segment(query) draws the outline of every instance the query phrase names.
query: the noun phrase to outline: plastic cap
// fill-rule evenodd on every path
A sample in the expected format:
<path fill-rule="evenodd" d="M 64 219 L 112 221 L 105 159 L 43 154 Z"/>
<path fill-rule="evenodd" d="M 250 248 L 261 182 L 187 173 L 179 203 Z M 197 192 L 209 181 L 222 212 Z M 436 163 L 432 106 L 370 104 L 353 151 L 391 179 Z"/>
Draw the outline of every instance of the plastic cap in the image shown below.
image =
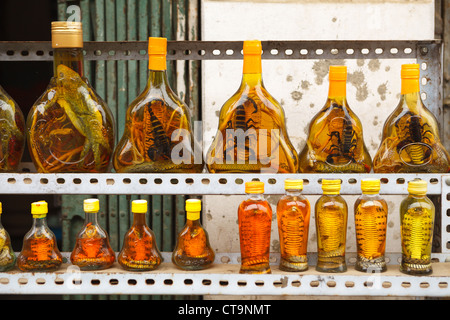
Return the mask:
<path fill-rule="evenodd" d="M 262 45 L 260 40 L 245 40 L 243 44 L 243 54 L 246 55 L 261 55 L 262 53 Z"/>
<path fill-rule="evenodd" d="M 379 192 L 380 190 L 380 180 L 378 179 L 363 179 L 365 180 L 361 180 L 361 189 L 363 192 L 364 193 L 372 193 L 374 194 Z"/>
<path fill-rule="evenodd" d="M 259 193 L 263 193 L 264 191 L 264 182 L 256 181 L 245 182 L 245 192 L 248 193 L 256 194 Z"/>
<path fill-rule="evenodd" d="M 98 212 L 99 210 L 99 200 L 97 199 L 85 199 L 83 203 L 84 211 L 87 212 Z"/>
<path fill-rule="evenodd" d="M 45 216 L 48 212 L 48 205 L 46 201 L 39 201 L 37 202 L 33 202 L 31 205 L 31 213 L 33 216 L 38 215 L 40 215 Z"/>
<path fill-rule="evenodd" d="M 419 79 L 420 75 L 420 65 L 418 64 L 403 64 L 401 68 L 401 78 L 404 79 Z"/>
<path fill-rule="evenodd" d="M 322 182 L 322 189 L 324 193 L 329 194 L 339 194 L 341 187 L 341 180 L 338 179 L 334 180 L 329 180 L 323 179 Z"/>
<path fill-rule="evenodd" d="M 329 69 L 329 80 L 332 81 L 346 81 L 347 79 L 347 67 L 345 66 L 330 66 Z"/>
<path fill-rule="evenodd" d="M 425 180 L 419 179 L 415 179 L 413 180 L 408 182 L 408 187 L 407 189 L 410 194 L 419 195 L 426 195 L 427 191 L 427 183 Z"/>
<path fill-rule="evenodd" d="M 57 21 L 53 21 L 51 24 L 52 42 L 52 48 L 83 48 L 83 41 L 82 22 Z"/>
<path fill-rule="evenodd" d="M 146 213 L 148 209 L 147 201 L 142 199 L 140 200 L 133 200 L 132 203 L 132 207 L 131 211 L 134 213 Z"/>
<path fill-rule="evenodd" d="M 285 190 L 302 190 L 303 188 L 303 180 L 301 179 L 286 179 L 284 184 L 285 188 Z"/>
<path fill-rule="evenodd" d="M 0 201 L 0 214 L 2 214 L 2 203 Z"/>
<path fill-rule="evenodd" d="M 149 37 L 148 44 L 148 54 L 151 55 L 166 55 L 167 53 L 167 40 L 166 38 L 158 37 Z"/>
<path fill-rule="evenodd" d="M 185 205 L 185 210 L 188 212 L 200 212 L 201 210 L 201 200 L 197 199 L 187 199 Z"/>

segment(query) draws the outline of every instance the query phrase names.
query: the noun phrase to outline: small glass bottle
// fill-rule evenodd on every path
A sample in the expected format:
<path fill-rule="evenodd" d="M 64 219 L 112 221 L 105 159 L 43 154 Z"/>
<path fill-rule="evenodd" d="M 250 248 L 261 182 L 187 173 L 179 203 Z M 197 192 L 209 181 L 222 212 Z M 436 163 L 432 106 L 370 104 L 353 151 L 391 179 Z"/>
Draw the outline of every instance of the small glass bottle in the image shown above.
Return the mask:
<path fill-rule="evenodd" d="M 188 270 L 201 270 L 210 267 L 215 258 L 215 254 L 210 245 L 208 234 L 202 226 L 200 222 L 201 204 L 201 200 L 197 199 L 188 199 L 185 206 L 186 212 L 186 223 L 185 225 L 178 235 L 175 248 L 172 254 L 172 262 L 181 269 Z"/>
<path fill-rule="evenodd" d="M 264 183 L 259 181 L 245 182 L 245 191 L 248 197 L 239 205 L 238 212 L 238 220 L 241 255 L 241 262 L 240 273 L 248 273 L 261 274 L 272 273 L 269 262 L 270 254 L 270 240 L 271 234 L 272 212 L 271 205 L 263 198 L 264 188 Z"/>
<path fill-rule="evenodd" d="M 48 211 L 48 205 L 46 201 L 33 202 L 31 208 L 31 212 L 33 219 L 32 227 L 24 237 L 22 249 L 17 259 L 17 266 L 22 271 L 55 271 L 62 265 L 62 256 L 57 246 L 56 238 L 54 234 L 48 227 L 46 218 Z"/>
<path fill-rule="evenodd" d="M 345 258 L 346 238 L 348 210 L 347 203 L 340 194 L 341 180 L 330 180 L 322 179 L 322 185 L 323 195 L 317 201 L 315 205 L 315 212 L 317 239 L 318 257 L 316 268 L 317 271 L 326 272 L 345 272 L 347 269 Z"/>
<path fill-rule="evenodd" d="M 303 180 L 297 180 L 285 179 L 285 186 L 286 194 L 279 199 L 277 206 L 277 217 L 281 255 L 280 266 L 280 270 L 287 271 L 303 271 L 308 269 L 307 252 L 308 239 L 310 216 L 310 202 L 301 193 L 303 189 Z"/>
<path fill-rule="evenodd" d="M 400 269 L 404 273 L 412 275 L 432 274 L 431 255 L 432 242 L 435 214 L 435 207 L 432 201 L 426 196 L 427 190 L 427 182 L 420 179 L 415 179 L 408 182 L 408 191 L 409 195 L 401 202 L 400 209 L 400 225 L 402 249 L 402 257 Z"/>
<path fill-rule="evenodd" d="M 14 267 L 16 261 L 16 257 L 11 245 L 10 237 L 8 233 L 1 223 L 2 208 L 2 204 L 0 201 L 0 272 L 4 272 L 9 270 Z"/>
<path fill-rule="evenodd" d="M 357 250 L 357 258 L 355 266 L 356 270 L 369 273 L 378 272 L 383 272 L 387 270 L 385 259 L 386 235 L 387 225 L 388 207 L 386 201 L 379 195 L 380 187 L 380 179 L 363 179 L 361 182 L 362 195 L 356 201 L 354 205 L 355 226 Z"/>
<path fill-rule="evenodd" d="M 155 236 L 152 230 L 147 226 L 146 219 L 146 215 L 148 207 L 146 200 L 133 200 L 132 203 L 131 210 L 133 214 L 133 224 L 125 235 L 122 248 L 118 256 L 118 263 L 125 269 L 131 271 L 143 271 L 154 270 L 161 264 L 162 258 L 156 242 Z"/>
<path fill-rule="evenodd" d="M 83 226 L 77 236 L 75 245 L 70 257 L 71 262 L 82 270 L 99 270 L 111 267 L 115 260 L 115 254 L 109 243 L 109 238 L 107 233 L 98 223 L 97 218 L 97 214 L 99 210 L 99 199 L 85 199 L 83 205 L 85 213 L 85 221 Z"/>

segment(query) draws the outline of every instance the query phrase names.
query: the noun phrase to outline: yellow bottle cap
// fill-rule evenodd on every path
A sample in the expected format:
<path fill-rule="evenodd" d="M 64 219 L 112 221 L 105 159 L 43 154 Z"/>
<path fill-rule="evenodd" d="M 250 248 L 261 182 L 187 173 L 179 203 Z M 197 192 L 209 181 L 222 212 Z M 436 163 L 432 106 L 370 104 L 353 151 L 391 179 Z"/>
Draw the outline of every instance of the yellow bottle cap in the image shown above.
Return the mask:
<path fill-rule="evenodd" d="M 286 179 L 284 183 L 285 190 L 303 190 L 303 180 L 301 179 Z"/>
<path fill-rule="evenodd" d="M 97 199 L 85 199 L 83 203 L 83 207 L 85 212 L 89 212 L 94 213 L 99 211 L 99 200 Z"/>
<path fill-rule="evenodd" d="M 33 202 L 31 205 L 31 213 L 33 217 L 40 218 L 45 217 L 48 212 L 48 205 L 46 201 L 40 201 L 36 202 Z"/>
<path fill-rule="evenodd" d="M 166 38 L 158 37 L 149 37 L 148 44 L 149 66 L 147 67 L 151 70 L 161 71 L 166 69 L 167 40 Z"/>
<path fill-rule="evenodd" d="M 187 199 L 185 203 L 185 208 L 187 216 L 187 219 L 192 220 L 197 220 L 200 218 L 201 206 L 201 200 L 197 199 Z"/>
<path fill-rule="evenodd" d="M 2 214 L 2 203 L 0 201 L 0 214 Z"/>
<path fill-rule="evenodd" d="M 410 194 L 417 195 L 426 195 L 427 191 L 427 182 L 421 179 L 415 179 L 413 180 L 408 182 L 408 187 L 407 189 Z"/>
<path fill-rule="evenodd" d="M 52 48 L 83 48 L 82 22 L 55 21 L 54 21 L 51 23 L 52 43 Z"/>
<path fill-rule="evenodd" d="M 370 194 L 375 194 L 379 193 L 380 189 L 380 180 L 378 179 L 365 179 L 361 180 L 361 189 L 363 193 Z"/>
<path fill-rule="evenodd" d="M 322 179 L 322 189 L 324 194 L 339 194 L 341 187 L 341 180 L 337 179 L 333 180 Z"/>
<path fill-rule="evenodd" d="M 347 67 L 345 66 L 330 66 L 329 69 L 329 81 L 346 81 L 347 79 Z"/>
<path fill-rule="evenodd" d="M 418 64 L 403 64 L 401 67 L 401 78 L 404 79 L 419 79 L 420 75 L 420 65 Z"/>
<path fill-rule="evenodd" d="M 146 213 L 148 209 L 147 202 L 147 201 L 142 199 L 140 200 L 133 200 L 132 202 L 132 206 L 131 211 L 134 213 Z"/>
<path fill-rule="evenodd" d="M 264 182 L 256 181 L 245 182 L 245 192 L 253 194 L 264 193 Z"/>
<path fill-rule="evenodd" d="M 243 74 L 259 74 L 262 72 L 261 61 L 262 48 L 261 41 L 257 40 L 248 40 L 244 41 L 243 48 L 244 62 L 243 67 Z"/>

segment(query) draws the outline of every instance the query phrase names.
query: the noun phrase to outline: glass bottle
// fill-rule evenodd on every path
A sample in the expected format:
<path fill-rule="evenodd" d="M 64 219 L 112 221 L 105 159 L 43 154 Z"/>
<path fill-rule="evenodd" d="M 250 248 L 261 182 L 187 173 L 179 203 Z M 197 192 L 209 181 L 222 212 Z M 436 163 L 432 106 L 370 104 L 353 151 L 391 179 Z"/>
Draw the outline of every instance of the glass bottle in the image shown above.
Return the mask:
<path fill-rule="evenodd" d="M 185 206 L 186 212 L 186 223 L 185 225 L 178 235 L 175 248 L 172 254 L 172 262 L 181 269 L 188 270 L 201 270 L 210 267 L 215 258 L 215 254 L 210 245 L 208 234 L 202 226 L 200 222 L 201 200 L 197 199 L 188 199 Z"/>
<path fill-rule="evenodd" d="M 260 41 L 244 41 L 243 50 L 243 75 L 241 85 L 235 94 L 225 102 L 220 111 L 218 131 L 212 144 L 207 154 L 207 167 L 210 173 L 232 173 L 237 172 L 258 173 L 262 172 L 275 173 L 295 173 L 298 169 L 298 156 L 287 134 L 284 111 L 280 104 L 269 94 L 263 84 L 261 60 L 262 48 Z"/>
<path fill-rule="evenodd" d="M 264 188 L 264 183 L 257 181 L 245 182 L 245 191 L 248 197 L 239 205 L 238 212 L 238 217 L 239 233 L 241 256 L 241 262 L 240 273 L 248 273 L 261 274 L 272 273 L 269 262 L 270 252 L 270 243 L 272 216 L 272 210 L 270 204 L 263 198 Z"/>
<path fill-rule="evenodd" d="M 111 112 L 105 102 L 96 93 L 84 77 L 83 70 L 83 52 L 82 25 L 78 22 L 52 21 L 52 44 L 54 60 L 54 74 L 46 90 L 31 108 L 27 118 L 27 127 L 28 147 L 33 162 L 38 172 L 45 173 L 98 173 L 110 171 L 110 160 L 114 147 L 114 124 Z"/>
<path fill-rule="evenodd" d="M 85 221 L 83 226 L 77 235 L 75 245 L 70 257 L 72 264 L 77 266 L 82 270 L 99 270 L 111 267 L 115 260 L 115 254 L 110 245 L 108 234 L 98 223 L 97 218 L 97 214 L 99 210 L 99 199 L 84 199 L 83 206 L 85 213 Z"/>
<path fill-rule="evenodd" d="M 329 71 L 329 86 L 328 97 L 324 107 L 314 117 L 310 123 L 308 137 L 305 145 L 299 155 L 299 171 L 305 173 L 367 173 L 371 171 L 372 165 L 372 160 L 364 142 L 363 133 L 363 128 L 361 122 L 357 116 L 350 108 L 347 102 L 346 93 L 347 66 L 330 66 Z"/>
<path fill-rule="evenodd" d="M 374 172 L 379 173 L 447 173 L 450 169 L 449 154 L 440 141 L 439 132 L 439 125 L 435 117 L 425 106 L 422 101 L 420 93 L 420 69 L 419 64 L 403 64 L 401 70 L 401 95 L 399 103 L 395 110 L 390 114 L 384 124 L 382 137 L 380 145 L 374 158 Z"/>
<path fill-rule="evenodd" d="M 427 188 L 427 182 L 420 179 L 415 179 L 408 182 L 408 191 L 409 195 L 401 202 L 400 209 L 400 226 L 402 249 L 402 257 L 400 270 L 406 274 L 417 275 L 432 274 L 431 256 L 431 252 L 433 233 L 435 214 L 435 207 L 432 201 L 426 196 Z"/>
<path fill-rule="evenodd" d="M 355 266 L 356 270 L 369 273 L 378 272 L 383 272 L 387 270 L 385 259 L 386 236 L 388 208 L 386 201 L 379 195 L 380 187 L 380 179 L 363 179 L 361 182 L 362 195 L 356 201 L 354 205 L 355 228 L 357 249 L 357 258 Z"/>
<path fill-rule="evenodd" d="M 0 161 L 0 172 L 17 172 L 23 153 L 26 139 L 24 129 L 25 131 L 25 122 L 23 114 L 20 108 L 14 100 L 7 93 L 0 85 L 0 130 L 1 134 Z"/>
<path fill-rule="evenodd" d="M 308 239 L 310 216 L 310 202 L 301 193 L 303 189 L 303 180 L 299 179 L 300 180 L 285 179 L 285 186 L 286 194 L 280 198 L 277 204 L 277 218 L 281 255 L 280 266 L 280 270 L 287 271 L 303 271 L 308 269 L 307 252 Z"/>
<path fill-rule="evenodd" d="M 132 271 L 146 271 L 156 269 L 161 264 L 162 258 L 156 242 L 155 236 L 152 230 L 147 226 L 146 219 L 146 215 L 148 207 L 146 200 L 133 200 L 131 210 L 133 214 L 133 224 L 125 235 L 122 248 L 118 256 L 118 262 L 124 269 Z"/>
<path fill-rule="evenodd" d="M 201 150 L 194 138 L 191 123 L 191 116 L 188 108 L 172 90 L 168 81 L 166 70 L 167 38 L 150 37 L 148 41 L 149 67 L 148 81 L 145 90 L 127 107 L 126 116 L 125 131 L 114 152 L 113 161 L 114 167 L 117 172 L 140 172 L 144 173 L 153 172 L 194 173 L 202 172 L 204 164 Z"/>
<path fill-rule="evenodd" d="M 316 271 L 327 272 L 345 272 L 347 269 L 345 258 L 347 222 L 348 212 L 347 203 L 340 194 L 341 180 L 330 180 L 322 179 L 322 185 L 323 195 L 317 201 L 315 205 L 315 214 L 317 239 L 318 259 L 316 267 Z"/>
<path fill-rule="evenodd" d="M 17 266 L 22 271 L 53 271 L 59 269 L 62 263 L 62 256 L 57 246 L 56 238 L 54 234 L 48 227 L 46 218 L 48 211 L 48 204 L 44 201 L 40 201 L 31 203 L 31 212 L 33 219 L 33 223 L 31 228 L 24 237 L 22 249 L 17 259 Z"/>
<path fill-rule="evenodd" d="M 0 201 L 0 272 L 4 272 L 9 270 L 14 267 L 16 261 L 16 257 L 12 247 L 10 237 L 8 233 L 1 223 L 2 208 L 2 204 Z"/>

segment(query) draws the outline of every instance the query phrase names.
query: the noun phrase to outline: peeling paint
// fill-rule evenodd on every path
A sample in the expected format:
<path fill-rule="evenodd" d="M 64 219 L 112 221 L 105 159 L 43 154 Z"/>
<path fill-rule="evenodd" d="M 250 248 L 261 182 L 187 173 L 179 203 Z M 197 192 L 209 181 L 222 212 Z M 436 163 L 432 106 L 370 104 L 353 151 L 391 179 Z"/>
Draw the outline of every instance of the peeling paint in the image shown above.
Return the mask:
<path fill-rule="evenodd" d="M 301 81 L 301 88 L 304 90 L 308 90 L 310 85 L 312 84 L 308 81 L 306 80 L 302 80 L 304 81 Z"/>
<path fill-rule="evenodd" d="M 361 71 L 356 71 L 348 74 L 348 82 L 350 83 L 357 89 L 356 96 L 357 101 L 363 101 L 367 99 L 368 95 L 368 89 L 367 84 L 365 81 L 365 77 L 363 72 Z"/>
<path fill-rule="evenodd" d="M 386 99 L 387 87 L 387 82 L 383 84 L 382 83 L 379 87 L 378 85 L 377 91 L 380 96 L 380 99 L 384 101 Z"/>
<path fill-rule="evenodd" d="M 291 92 L 291 95 L 292 99 L 297 101 L 301 100 L 301 99 L 303 95 L 303 93 L 299 91 L 295 91 Z"/>
<path fill-rule="evenodd" d="M 380 59 L 371 59 L 368 64 L 369 70 L 371 70 L 373 72 L 378 71 L 380 68 L 381 64 L 379 60 Z"/>

